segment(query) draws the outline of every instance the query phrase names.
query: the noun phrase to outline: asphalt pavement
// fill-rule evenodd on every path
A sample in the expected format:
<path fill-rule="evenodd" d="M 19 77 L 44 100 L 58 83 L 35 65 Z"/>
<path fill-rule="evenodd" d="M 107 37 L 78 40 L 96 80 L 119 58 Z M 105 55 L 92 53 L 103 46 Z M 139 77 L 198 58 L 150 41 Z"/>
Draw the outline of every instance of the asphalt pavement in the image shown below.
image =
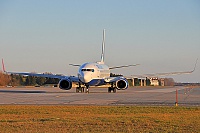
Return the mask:
<path fill-rule="evenodd" d="M 118 105 L 127 105 L 150 106 L 174 106 L 176 101 L 176 89 L 177 91 L 177 98 L 179 106 L 200 106 L 200 87 L 194 87 L 196 88 L 190 87 L 131 87 L 126 90 L 117 91 L 116 93 L 108 93 L 108 88 L 90 88 L 90 93 L 75 93 L 75 87 L 68 91 L 57 88 L 49 87 L 37 87 L 33 88 L 17 87 L 12 87 L 8 88 L 0 88 L 0 105 L 10 105 L 14 104 L 21 105 L 113 105 L 111 106 Z"/>

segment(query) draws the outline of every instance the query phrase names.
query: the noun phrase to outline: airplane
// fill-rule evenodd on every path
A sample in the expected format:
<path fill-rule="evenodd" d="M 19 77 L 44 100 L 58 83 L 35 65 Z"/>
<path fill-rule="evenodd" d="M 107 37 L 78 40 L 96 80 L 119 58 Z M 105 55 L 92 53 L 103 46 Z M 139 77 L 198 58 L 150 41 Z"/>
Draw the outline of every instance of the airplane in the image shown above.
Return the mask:
<path fill-rule="evenodd" d="M 108 90 L 109 93 L 114 92 L 112 93 L 116 93 L 116 90 L 124 90 L 128 88 L 129 86 L 127 79 L 123 76 L 111 77 L 110 74 L 111 74 L 110 70 L 114 69 L 123 68 L 140 65 L 141 64 L 128 65 L 109 67 L 105 64 L 104 58 L 105 54 L 105 30 L 104 28 L 103 33 L 102 50 L 101 57 L 101 61 L 99 62 L 88 62 L 81 65 L 74 64 L 70 64 L 68 65 L 79 67 L 78 73 L 78 77 L 72 76 L 68 76 L 44 74 L 35 73 L 19 72 L 7 72 L 5 69 L 4 62 L 2 58 L 2 64 L 3 72 L 7 73 L 8 74 L 12 74 L 30 76 L 42 77 L 51 78 L 55 78 L 60 79 L 59 83 L 58 84 L 59 88 L 65 90 L 70 90 L 72 87 L 72 82 L 74 82 L 78 83 L 78 87 L 76 87 L 76 92 L 80 92 L 82 93 L 84 92 L 89 93 L 89 87 L 92 86 L 96 86 L 109 85 Z M 159 73 L 154 75 L 170 75 L 184 74 L 188 74 L 193 73 L 196 67 L 197 62 L 197 60 L 195 65 L 194 70 L 190 71 L 182 72 Z M 145 75 L 145 77 L 150 76 L 150 75 Z M 132 77 L 136 77 L 134 76 L 132 75 Z M 151 76 L 153 76 L 153 75 L 152 73 Z"/>
<path fill-rule="evenodd" d="M 21 72 L 7 72 L 5 69 L 4 62 L 2 58 L 2 64 L 3 72 L 10 74 L 22 75 L 29 76 L 43 77 L 50 78 L 55 78 L 60 79 L 59 83 L 58 84 L 59 88 L 65 90 L 70 90 L 72 87 L 72 82 L 74 82 L 78 83 L 78 87 L 76 88 L 76 92 L 84 92 L 84 88 L 86 87 L 86 92 L 89 93 L 89 87 L 92 86 L 99 86 L 108 84 L 111 87 L 108 87 L 108 92 L 111 92 L 116 93 L 116 90 L 123 90 L 127 89 L 129 85 L 127 80 L 126 78 L 122 76 L 114 77 L 110 77 L 110 70 L 112 69 L 123 68 L 127 67 L 136 66 L 140 64 L 130 65 L 125 65 L 121 66 L 109 67 L 105 64 L 104 60 L 105 50 L 105 28 L 103 31 L 103 39 L 102 46 L 101 61 L 99 62 L 91 62 L 93 63 L 88 62 L 81 65 L 69 64 L 70 65 L 74 66 L 78 66 L 79 68 L 77 77 L 73 76 L 52 75 L 46 74 L 33 73 Z"/>

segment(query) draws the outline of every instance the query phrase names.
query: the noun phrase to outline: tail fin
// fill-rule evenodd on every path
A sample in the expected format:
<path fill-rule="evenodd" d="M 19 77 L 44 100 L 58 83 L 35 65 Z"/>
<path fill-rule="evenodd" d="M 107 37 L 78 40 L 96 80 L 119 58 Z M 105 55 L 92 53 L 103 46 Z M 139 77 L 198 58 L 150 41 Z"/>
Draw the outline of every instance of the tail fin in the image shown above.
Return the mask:
<path fill-rule="evenodd" d="M 105 28 L 103 31 L 103 35 L 102 48 L 101 61 L 102 64 L 104 64 L 105 50 Z"/>
<path fill-rule="evenodd" d="M 3 72 L 6 72 L 3 59 L 2 60 L 2 66 Z"/>

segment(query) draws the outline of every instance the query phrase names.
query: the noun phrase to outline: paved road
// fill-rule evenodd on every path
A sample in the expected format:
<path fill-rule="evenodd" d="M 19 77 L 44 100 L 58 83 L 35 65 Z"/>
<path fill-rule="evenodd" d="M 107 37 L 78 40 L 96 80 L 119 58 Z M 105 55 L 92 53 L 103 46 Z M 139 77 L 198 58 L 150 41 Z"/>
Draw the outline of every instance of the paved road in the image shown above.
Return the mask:
<path fill-rule="evenodd" d="M 36 87 L 38 88 L 0 88 L 0 104 L 40 104 L 73 105 L 140 105 L 151 106 L 151 105 L 155 106 L 159 105 L 164 106 L 174 106 L 176 99 L 176 90 L 178 90 L 178 101 L 179 105 L 186 106 L 200 106 L 200 88 L 171 87 L 165 87 L 167 88 L 159 87 L 142 87 L 144 88 L 137 87 L 133 87 L 126 90 L 121 91 L 117 91 L 117 93 L 108 93 L 106 88 L 90 88 L 90 94 L 84 93 L 76 93 L 74 88 L 68 91 L 58 89 L 60 88 Z"/>

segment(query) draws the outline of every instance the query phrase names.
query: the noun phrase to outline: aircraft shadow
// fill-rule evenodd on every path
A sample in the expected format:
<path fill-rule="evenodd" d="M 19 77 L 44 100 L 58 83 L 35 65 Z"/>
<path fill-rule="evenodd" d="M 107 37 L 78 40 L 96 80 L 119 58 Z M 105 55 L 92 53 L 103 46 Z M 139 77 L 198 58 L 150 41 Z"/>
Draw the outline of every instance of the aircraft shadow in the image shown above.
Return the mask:
<path fill-rule="evenodd" d="M 35 91 L 21 90 L 0 90 L 0 94 L 1 92 L 4 93 L 46 93 L 46 91 Z"/>
<path fill-rule="evenodd" d="M 65 92 L 67 91 L 63 92 L 54 92 L 44 91 L 30 90 L 0 90 L 0 93 L 23 93 L 34 94 L 47 93 L 45 94 L 50 93 L 76 93 L 74 92 Z"/>

